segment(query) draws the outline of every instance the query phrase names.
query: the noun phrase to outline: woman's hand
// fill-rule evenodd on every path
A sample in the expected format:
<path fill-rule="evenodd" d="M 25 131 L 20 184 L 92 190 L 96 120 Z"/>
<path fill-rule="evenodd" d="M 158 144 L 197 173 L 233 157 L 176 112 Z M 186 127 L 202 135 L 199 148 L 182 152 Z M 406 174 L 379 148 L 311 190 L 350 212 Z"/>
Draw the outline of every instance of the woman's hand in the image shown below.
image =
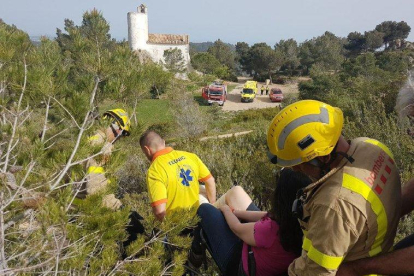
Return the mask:
<path fill-rule="evenodd" d="M 228 205 L 224 205 L 219 208 L 220 209 L 224 216 L 228 225 L 235 235 L 248 244 L 252 246 L 256 246 L 255 240 L 254 237 L 254 223 L 240 223 L 239 219 L 237 217 L 233 212 L 232 208 Z"/>
<path fill-rule="evenodd" d="M 232 211 L 230 207 L 226 204 L 224 206 L 223 204 L 220 208 L 220 210 L 223 212 L 221 213 L 230 212 L 232 213 Z"/>

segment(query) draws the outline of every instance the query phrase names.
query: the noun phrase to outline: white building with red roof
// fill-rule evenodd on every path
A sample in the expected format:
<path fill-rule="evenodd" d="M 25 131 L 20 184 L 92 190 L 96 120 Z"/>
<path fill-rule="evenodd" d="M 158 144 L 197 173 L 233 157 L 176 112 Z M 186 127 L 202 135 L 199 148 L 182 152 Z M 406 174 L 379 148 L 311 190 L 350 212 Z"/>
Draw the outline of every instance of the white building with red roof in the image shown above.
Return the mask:
<path fill-rule="evenodd" d="M 128 12 L 128 39 L 130 48 L 135 51 L 146 51 L 154 62 L 164 61 L 164 51 L 167 50 L 177 48 L 181 50 L 184 60 L 187 65 L 190 63 L 189 46 L 189 36 L 185 34 L 181 35 L 175 34 L 149 34 L 148 23 L 148 9 L 143 3 L 137 8 L 137 12 Z"/>

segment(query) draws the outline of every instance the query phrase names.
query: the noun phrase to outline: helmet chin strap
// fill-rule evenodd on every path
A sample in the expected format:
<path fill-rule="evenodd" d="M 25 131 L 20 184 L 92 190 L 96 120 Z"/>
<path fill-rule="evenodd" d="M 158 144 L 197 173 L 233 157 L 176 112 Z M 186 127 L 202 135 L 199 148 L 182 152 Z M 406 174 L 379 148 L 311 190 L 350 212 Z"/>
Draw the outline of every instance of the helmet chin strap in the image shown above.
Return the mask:
<path fill-rule="evenodd" d="M 328 156 L 330 157 L 328 162 L 326 163 L 323 162 L 317 158 L 312 159 L 309 163 L 314 166 L 320 169 L 320 178 L 324 177 L 331 169 L 330 167 L 332 163 L 336 160 L 337 156 L 337 152 L 336 151 L 337 147 L 337 143 L 334 148 L 330 154 Z"/>
<path fill-rule="evenodd" d="M 117 130 L 119 130 L 120 129 L 118 125 L 116 123 L 112 123 L 110 126 L 111 129 L 114 136 L 114 141 L 111 143 L 113 143 L 121 136 L 122 136 L 123 131 L 120 131 L 122 132 L 118 134 Z"/>
<path fill-rule="evenodd" d="M 318 159 L 316 158 L 313 159 L 308 162 L 308 163 L 313 166 L 320 169 L 320 174 L 319 178 L 321 178 L 329 172 L 330 168 L 330 164 L 333 162 L 334 158 L 331 158 L 328 163 L 324 163 Z M 316 178 L 315 180 L 317 180 Z"/>
<path fill-rule="evenodd" d="M 320 178 L 324 177 L 331 169 L 331 166 L 333 162 L 337 159 L 338 155 L 340 155 L 347 159 L 351 164 L 355 161 L 353 157 L 348 155 L 347 153 L 341 152 L 337 152 L 337 144 L 329 155 L 330 157 L 329 161 L 326 163 L 320 161 L 319 159 L 315 158 L 308 162 L 312 165 L 319 168 L 321 172 Z"/>

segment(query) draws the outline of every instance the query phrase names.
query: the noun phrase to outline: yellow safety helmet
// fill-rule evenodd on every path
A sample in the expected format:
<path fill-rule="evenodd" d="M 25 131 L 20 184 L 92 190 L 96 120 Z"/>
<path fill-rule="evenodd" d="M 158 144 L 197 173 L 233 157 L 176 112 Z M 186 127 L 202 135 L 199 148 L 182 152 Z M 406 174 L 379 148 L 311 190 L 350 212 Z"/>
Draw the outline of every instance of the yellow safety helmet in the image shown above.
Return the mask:
<path fill-rule="evenodd" d="M 311 160 L 319 156 L 324 156 L 330 154 L 336 145 L 340 137 L 343 125 L 343 114 L 340 109 L 319 101 L 311 100 L 304 100 L 293 103 L 281 110 L 273 119 L 269 127 L 267 135 L 267 142 L 269 150 L 268 155 L 272 162 L 284 167 L 291 167 Z"/>
<path fill-rule="evenodd" d="M 130 134 L 130 128 L 131 126 L 128 114 L 125 110 L 121 109 L 113 109 L 106 111 L 103 115 L 103 117 L 109 119 L 114 119 L 116 124 L 119 126 L 122 131 L 122 135 L 125 136 L 129 136 Z"/>

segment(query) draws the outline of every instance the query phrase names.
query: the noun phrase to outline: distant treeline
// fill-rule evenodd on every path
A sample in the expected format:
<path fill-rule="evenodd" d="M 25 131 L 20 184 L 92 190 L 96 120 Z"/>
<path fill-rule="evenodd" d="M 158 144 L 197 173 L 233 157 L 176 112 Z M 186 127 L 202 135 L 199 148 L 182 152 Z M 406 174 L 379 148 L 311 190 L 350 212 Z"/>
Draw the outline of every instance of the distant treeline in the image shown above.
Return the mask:
<path fill-rule="evenodd" d="M 368 53 L 375 53 L 383 51 L 400 51 L 414 46 L 405 40 L 411 31 L 411 27 L 405 22 L 387 21 L 377 25 L 373 30 L 363 32 L 352 32 L 345 38 L 337 36 L 330 32 L 326 32 L 320 36 L 299 43 L 292 38 L 278 41 L 273 47 L 264 43 L 256 43 L 250 46 L 247 42 L 238 42 L 234 46 L 224 42 L 219 39 L 213 43 L 209 42 L 192 44 L 190 53 L 193 67 L 201 72 L 215 75 L 220 78 L 233 80 L 236 75 L 245 74 L 250 75 L 259 80 L 275 77 L 282 75 L 290 76 L 299 75 L 309 75 L 311 70 L 334 71 L 340 70 L 344 61 L 355 58 L 361 54 Z"/>
<path fill-rule="evenodd" d="M 201 43 L 194 42 L 190 42 L 190 51 L 195 52 L 207 52 L 210 47 L 214 45 L 214 42 L 199 42 Z M 235 45 L 228 43 L 224 43 L 233 51 L 235 51 L 236 50 Z"/>

